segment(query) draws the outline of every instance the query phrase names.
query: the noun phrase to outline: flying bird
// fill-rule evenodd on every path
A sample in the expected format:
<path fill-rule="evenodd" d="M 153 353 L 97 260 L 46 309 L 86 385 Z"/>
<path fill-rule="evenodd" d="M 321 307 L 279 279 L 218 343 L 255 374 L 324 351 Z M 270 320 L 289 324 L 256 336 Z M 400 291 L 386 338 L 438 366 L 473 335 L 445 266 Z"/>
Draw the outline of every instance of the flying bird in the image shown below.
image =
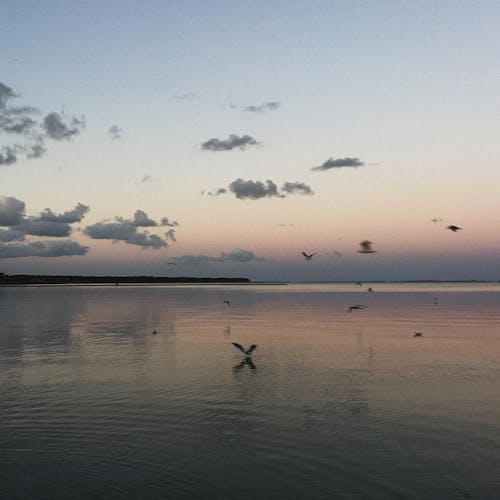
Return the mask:
<path fill-rule="evenodd" d="M 348 308 L 348 312 L 351 313 L 353 309 L 354 310 L 361 310 L 365 308 L 366 308 L 366 306 L 362 304 L 356 304 L 358 305 L 351 306 Z"/>
<path fill-rule="evenodd" d="M 421 332 L 414 332 L 414 337 L 422 337 L 423 335 L 423 333 Z"/>
<path fill-rule="evenodd" d="M 309 254 L 307 254 L 307 253 L 303 251 L 301 252 L 304 257 L 305 257 L 306 261 L 310 261 L 311 260 L 313 256 L 317 254 L 316 252 Z"/>
<path fill-rule="evenodd" d="M 373 250 L 372 246 L 373 244 L 372 242 L 368 240 L 365 240 L 361 242 L 358 244 L 362 247 L 361 248 L 359 251 L 358 249 L 358 253 L 376 253 L 376 250 Z"/>
<path fill-rule="evenodd" d="M 157 333 L 157 330 L 154 330 L 152 333 L 152 335 L 157 335 L 158 331 Z"/>
<path fill-rule="evenodd" d="M 234 342 L 231 343 L 237 348 L 244 353 L 247 358 L 251 358 L 253 352 L 257 346 L 258 345 L 253 344 L 247 349 L 244 348 L 241 344 Z"/>
<path fill-rule="evenodd" d="M 224 300 L 223 303 L 224 305 L 231 306 L 231 302 L 228 300 Z"/>
<path fill-rule="evenodd" d="M 452 231 L 452 232 L 456 232 L 460 230 L 461 230 L 463 229 L 459 227 L 454 225 L 448 225 L 447 228 L 448 229 Z"/>

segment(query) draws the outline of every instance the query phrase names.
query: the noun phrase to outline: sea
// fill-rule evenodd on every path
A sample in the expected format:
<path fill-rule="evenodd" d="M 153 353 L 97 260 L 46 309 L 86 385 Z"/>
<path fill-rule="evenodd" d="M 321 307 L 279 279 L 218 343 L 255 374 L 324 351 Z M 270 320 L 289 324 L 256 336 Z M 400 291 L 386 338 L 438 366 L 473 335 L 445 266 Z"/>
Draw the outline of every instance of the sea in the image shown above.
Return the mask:
<path fill-rule="evenodd" d="M 14 286 L 0 288 L 0 499 L 257 499 L 500 499 L 500 283 L 324 283 L 306 284 Z M 257 345 L 250 360 L 232 344 Z"/>

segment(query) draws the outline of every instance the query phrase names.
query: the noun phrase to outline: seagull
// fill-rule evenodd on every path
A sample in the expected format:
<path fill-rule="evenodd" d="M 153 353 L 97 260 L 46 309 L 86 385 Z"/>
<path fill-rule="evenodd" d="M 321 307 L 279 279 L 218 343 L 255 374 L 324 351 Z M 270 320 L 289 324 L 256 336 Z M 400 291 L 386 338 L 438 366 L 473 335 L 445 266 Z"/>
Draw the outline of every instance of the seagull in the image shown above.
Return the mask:
<path fill-rule="evenodd" d="M 224 300 L 223 303 L 224 305 L 231 306 L 231 304 L 229 300 Z"/>
<path fill-rule="evenodd" d="M 304 257 L 305 257 L 306 261 L 310 261 L 314 255 L 318 254 L 315 252 L 311 254 L 307 254 L 307 253 L 303 251 L 301 252 Z"/>
<path fill-rule="evenodd" d="M 461 230 L 463 229 L 459 227 L 454 225 L 448 225 L 447 228 L 448 229 L 452 231 L 452 232 L 456 232 L 460 230 Z"/>
<path fill-rule="evenodd" d="M 358 305 L 351 306 L 348 308 L 348 312 L 351 313 L 353 309 L 354 310 L 361 310 L 365 308 L 366 308 L 366 306 L 362 304 L 356 304 Z"/>
<path fill-rule="evenodd" d="M 361 248 L 359 251 L 358 249 L 358 253 L 376 253 L 376 250 L 373 250 L 372 247 L 372 242 L 368 240 L 365 240 L 361 242 L 358 244 L 362 247 Z"/>
<path fill-rule="evenodd" d="M 356 286 L 362 286 L 362 283 L 360 282 L 356 282 Z"/>
<path fill-rule="evenodd" d="M 414 337 L 422 337 L 423 335 L 423 333 L 421 332 L 414 332 Z"/>
<path fill-rule="evenodd" d="M 246 358 L 251 358 L 253 352 L 257 346 L 258 345 L 253 344 L 247 349 L 244 348 L 241 344 L 234 342 L 232 342 L 233 345 L 245 354 Z"/>
<path fill-rule="evenodd" d="M 157 333 L 157 330 L 154 330 L 152 333 L 152 335 L 157 335 L 158 331 Z"/>

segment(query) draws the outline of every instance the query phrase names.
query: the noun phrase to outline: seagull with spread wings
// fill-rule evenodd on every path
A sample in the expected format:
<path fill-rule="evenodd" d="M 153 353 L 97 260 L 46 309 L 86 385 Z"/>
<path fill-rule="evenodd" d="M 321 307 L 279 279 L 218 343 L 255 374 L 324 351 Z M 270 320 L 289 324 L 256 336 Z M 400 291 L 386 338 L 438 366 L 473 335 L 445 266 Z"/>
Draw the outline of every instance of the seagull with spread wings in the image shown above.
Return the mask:
<path fill-rule="evenodd" d="M 257 346 L 256 344 L 252 344 L 248 349 L 245 349 L 241 344 L 234 342 L 231 343 L 242 352 L 244 353 L 247 358 L 251 358 L 253 352 Z"/>
<path fill-rule="evenodd" d="M 315 255 L 317 255 L 317 252 L 316 252 L 309 254 L 308 254 L 304 251 L 301 252 L 301 253 L 304 257 L 306 261 L 311 261 L 312 257 Z"/>

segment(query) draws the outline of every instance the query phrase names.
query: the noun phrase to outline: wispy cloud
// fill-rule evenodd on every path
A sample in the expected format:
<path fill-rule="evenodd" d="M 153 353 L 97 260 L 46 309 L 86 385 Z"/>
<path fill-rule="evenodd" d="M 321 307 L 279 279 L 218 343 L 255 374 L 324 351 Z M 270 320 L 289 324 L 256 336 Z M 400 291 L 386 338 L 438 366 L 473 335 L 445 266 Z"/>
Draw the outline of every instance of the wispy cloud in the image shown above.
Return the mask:
<path fill-rule="evenodd" d="M 345 158 L 338 158 L 336 159 L 330 158 L 322 164 L 318 166 L 311 168 L 311 170 L 316 171 L 323 171 L 332 169 L 336 168 L 351 167 L 356 168 L 364 165 L 364 162 L 360 161 L 359 158 L 353 158 L 347 157 Z"/>
<path fill-rule="evenodd" d="M 123 134 L 123 130 L 116 125 L 113 125 L 109 127 L 108 132 L 109 135 L 112 140 L 117 140 L 121 139 Z"/>
<path fill-rule="evenodd" d="M 258 257 L 253 251 L 242 249 L 237 249 L 229 252 L 221 252 L 218 256 L 200 255 L 184 255 L 173 259 L 177 264 L 186 265 L 201 265 L 211 263 L 215 263 L 236 262 L 240 263 L 258 261 L 262 261 L 263 257 Z"/>
<path fill-rule="evenodd" d="M 302 182 L 286 182 L 281 186 L 281 190 L 289 194 L 311 195 L 315 194 L 311 187 L 306 184 Z"/>
<path fill-rule="evenodd" d="M 259 105 L 251 105 L 244 108 L 244 111 L 256 113 L 261 113 L 278 109 L 281 105 L 281 103 L 276 101 L 273 101 L 269 102 L 265 102 Z"/>
<path fill-rule="evenodd" d="M 155 234 L 148 233 L 150 231 L 139 232 L 138 227 L 153 227 L 175 225 L 179 224 L 169 223 L 166 217 L 162 218 L 160 224 L 149 217 L 143 210 L 137 210 L 134 215 L 134 219 L 128 220 L 119 217 L 115 217 L 114 222 L 101 222 L 85 227 L 83 233 L 93 239 L 103 239 L 110 240 L 116 243 L 120 241 L 145 248 L 150 248 L 157 249 L 168 246 L 167 240 L 175 242 L 175 230 L 171 229 L 165 233 L 165 239 Z"/>
<path fill-rule="evenodd" d="M 205 150 L 217 152 L 222 151 L 229 151 L 237 148 L 243 150 L 251 146 L 259 144 L 256 139 L 248 135 L 239 136 L 232 133 L 227 140 L 215 138 L 210 139 L 203 143 L 202 142 L 201 148 Z"/>

